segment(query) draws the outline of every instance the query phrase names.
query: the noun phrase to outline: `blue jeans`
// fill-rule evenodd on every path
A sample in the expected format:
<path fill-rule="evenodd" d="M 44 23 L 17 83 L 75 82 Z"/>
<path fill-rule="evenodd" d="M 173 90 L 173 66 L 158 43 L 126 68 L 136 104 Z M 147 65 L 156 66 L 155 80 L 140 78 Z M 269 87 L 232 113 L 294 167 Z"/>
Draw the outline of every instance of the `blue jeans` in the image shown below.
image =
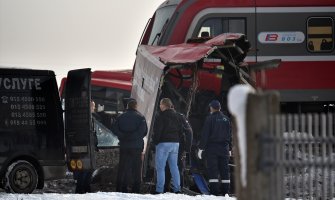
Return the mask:
<path fill-rule="evenodd" d="M 176 192 L 180 192 L 180 177 L 177 162 L 178 164 L 178 155 L 179 143 L 165 142 L 167 143 L 160 143 L 156 146 L 155 163 L 157 175 L 156 192 L 159 193 L 163 193 L 164 189 L 165 179 L 165 170 L 166 162 L 168 162 L 173 183 L 173 191 Z"/>

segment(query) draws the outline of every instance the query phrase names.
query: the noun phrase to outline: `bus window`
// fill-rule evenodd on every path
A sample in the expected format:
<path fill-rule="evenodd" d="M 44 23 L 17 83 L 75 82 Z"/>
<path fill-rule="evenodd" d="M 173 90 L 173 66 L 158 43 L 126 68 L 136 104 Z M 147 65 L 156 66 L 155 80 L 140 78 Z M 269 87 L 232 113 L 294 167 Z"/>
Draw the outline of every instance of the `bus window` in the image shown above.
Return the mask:
<path fill-rule="evenodd" d="M 333 51 L 334 47 L 334 22 L 332 18 L 330 17 L 310 17 L 307 21 L 307 48 L 309 52 L 329 52 Z"/>
<path fill-rule="evenodd" d="M 197 36 L 200 37 L 206 36 L 213 37 L 223 33 L 233 32 L 236 33 L 241 33 L 245 34 L 246 32 L 246 20 L 241 18 L 230 18 L 217 17 L 213 18 L 209 18 L 203 21 L 203 22 L 199 29 Z"/>
<path fill-rule="evenodd" d="M 125 109 L 123 103 L 123 99 L 130 97 L 130 91 L 128 91 L 116 88 L 111 88 L 91 85 L 91 94 L 92 98 L 95 103 L 96 107 L 95 112 L 92 116 L 98 141 L 98 148 L 105 148 L 114 147 L 118 146 L 119 141 L 116 135 L 115 136 L 111 130 L 112 123 L 118 115 L 122 113 Z"/>
<path fill-rule="evenodd" d="M 106 112 L 110 112 L 112 114 L 116 114 L 120 113 L 124 111 L 123 99 L 129 97 L 130 95 L 130 91 L 128 91 L 116 88 L 112 88 L 97 86 L 92 85 L 92 94 L 91 92 L 92 98 L 98 106 L 98 104 L 105 106 L 104 107 L 104 111 Z"/>
<path fill-rule="evenodd" d="M 112 131 L 108 128 L 101 122 L 94 117 L 93 116 L 94 126 L 96 127 L 94 127 L 96 134 L 98 142 L 97 146 L 100 148 L 103 147 L 114 147 L 118 146 L 119 141 L 116 135 L 114 135 Z"/>

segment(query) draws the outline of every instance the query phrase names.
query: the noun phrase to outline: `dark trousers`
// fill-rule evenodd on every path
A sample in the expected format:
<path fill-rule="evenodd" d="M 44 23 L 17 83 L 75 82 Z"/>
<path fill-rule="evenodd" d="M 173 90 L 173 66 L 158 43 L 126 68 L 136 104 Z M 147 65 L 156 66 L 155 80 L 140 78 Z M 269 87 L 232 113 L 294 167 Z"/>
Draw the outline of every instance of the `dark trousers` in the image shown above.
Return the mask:
<path fill-rule="evenodd" d="M 182 189 L 184 182 L 184 175 L 183 177 L 185 166 L 185 160 L 182 153 L 179 152 L 178 155 L 178 167 L 180 175 L 180 186 Z M 170 192 L 171 175 L 169 167 L 169 165 L 166 165 L 165 170 L 165 179 L 164 192 Z"/>
<path fill-rule="evenodd" d="M 86 192 L 91 192 L 90 185 L 91 181 L 92 171 L 77 171 L 75 172 L 74 173 L 74 178 L 75 178 L 77 182 L 76 181 L 76 186 L 75 193 L 79 194 L 88 193 Z"/>
<path fill-rule="evenodd" d="M 228 193 L 229 189 L 230 182 L 229 165 L 229 157 L 228 155 L 224 156 L 219 154 L 215 152 L 206 152 L 206 168 L 209 184 L 209 186 L 211 194 L 216 195 L 224 195 Z"/>
<path fill-rule="evenodd" d="M 119 163 L 117 179 L 117 186 L 116 191 L 118 192 L 122 192 L 127 193 L 128 191 L 128 184 L 129 186 L 131 177 L 133 181 L 131 193 L 140 193 L 141 177 L 141 168 L 142 162 L 141 157 L 142 149 L 126 148 L 121 148 L 120 151 Z"/>

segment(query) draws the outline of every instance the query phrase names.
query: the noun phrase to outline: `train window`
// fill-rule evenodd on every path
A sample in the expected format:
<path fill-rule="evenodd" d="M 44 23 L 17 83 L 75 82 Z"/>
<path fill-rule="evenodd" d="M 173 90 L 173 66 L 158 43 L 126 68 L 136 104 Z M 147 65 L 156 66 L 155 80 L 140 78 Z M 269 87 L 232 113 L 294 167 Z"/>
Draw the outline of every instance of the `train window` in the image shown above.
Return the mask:
<path fill-rule="evenodd" d="M 330 17 L 310 17 L 307 21 L 307 47 L 308 51 L 313 52 L 329 52 L 333 51 L 334 47 L 334 22 L 332 18 Z"/>
<path fill-rule="evenodd" d="M 199 31 L 197 35 L 199 37 L 213 37 L 223 33 L 232 32 L 237 33 L 241 33 L 245 34 L 246 32 L 246 28 L 245 23 L 246 25 L 246 20 L 241 18 L 232 18 L 214 17 L 216 18 L 212 18 L 206 19 L 200 27 Z"/>

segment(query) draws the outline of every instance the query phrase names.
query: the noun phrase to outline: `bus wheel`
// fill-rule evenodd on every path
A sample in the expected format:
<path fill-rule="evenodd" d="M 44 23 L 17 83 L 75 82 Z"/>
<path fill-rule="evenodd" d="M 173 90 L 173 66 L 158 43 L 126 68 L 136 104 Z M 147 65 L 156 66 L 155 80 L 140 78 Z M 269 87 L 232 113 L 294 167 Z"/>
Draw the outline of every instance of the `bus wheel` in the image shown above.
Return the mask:
<path fill-rule="evenodd" d="M 34 167 L 31 163 L 28 162 L 23 160 L 19 160 L 11 164 L 8 168 L 6 174 L 6 180 L 5 189 L 7 192 L 16 193 L 31 193 L 36 189 L 38 181 L 38 175 Z"/>

